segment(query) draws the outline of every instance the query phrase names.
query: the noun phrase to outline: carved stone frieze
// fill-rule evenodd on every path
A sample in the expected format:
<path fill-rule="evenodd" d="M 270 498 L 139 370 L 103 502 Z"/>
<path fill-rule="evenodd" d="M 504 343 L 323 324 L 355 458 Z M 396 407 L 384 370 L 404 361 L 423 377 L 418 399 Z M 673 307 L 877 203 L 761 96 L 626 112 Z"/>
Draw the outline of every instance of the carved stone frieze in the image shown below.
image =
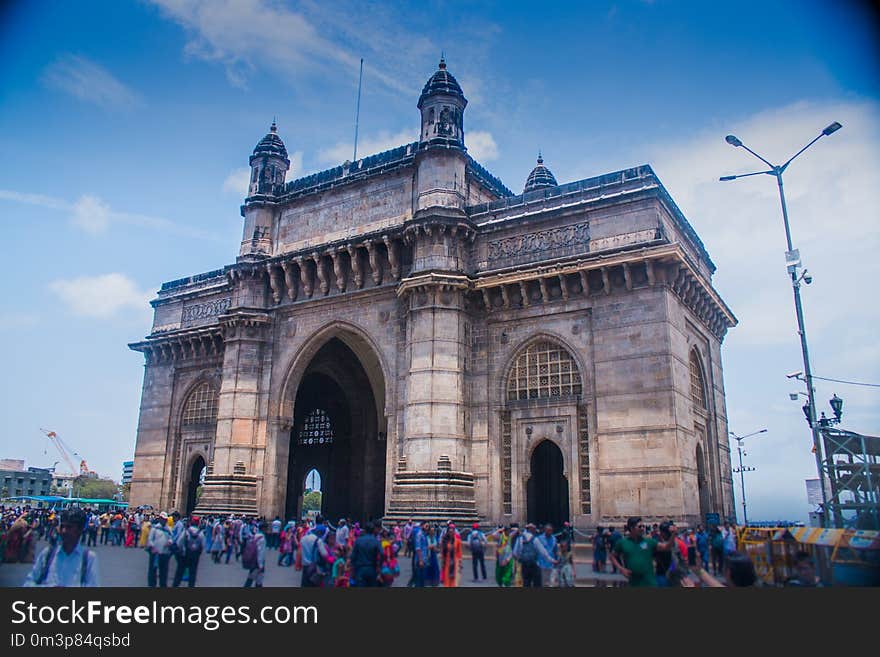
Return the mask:
<path fill-rule="evenodd" d="M 582 222 L 576 224 L 499 239 L 489 242 L 488 249 L 488 258 L 490 262 L 524 255 L 539 254 L 559 248 L 583 245 L 585 252 L 588 248 L 589 242 L 589 222 Z"/>
<path fill-rule="evenodd" d="M 203 303 L 186 306 L 183 310 L 182 317 L 182 321 L 184 324 L 221 315 L 230 307 L 231 300 L 228 296 L 224 298 L 217 299 Z"/>

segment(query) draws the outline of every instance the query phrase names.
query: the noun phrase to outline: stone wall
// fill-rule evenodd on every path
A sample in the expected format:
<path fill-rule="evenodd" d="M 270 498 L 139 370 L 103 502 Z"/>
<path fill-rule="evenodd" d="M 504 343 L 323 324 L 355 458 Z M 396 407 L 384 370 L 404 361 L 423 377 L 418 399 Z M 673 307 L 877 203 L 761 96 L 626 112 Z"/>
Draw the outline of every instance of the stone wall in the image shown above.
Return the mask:
<path fill-rule="evenodd" d="M 395 172 L 382 175 L 359 182 L 354 182 L 335 189 L 298 199 L 282 210 L 278 223 L 274 230 L 275 254 L 280 254 L 401 225 L 412 216 L 413 198 L 413 167 L 408 167 Z"/>

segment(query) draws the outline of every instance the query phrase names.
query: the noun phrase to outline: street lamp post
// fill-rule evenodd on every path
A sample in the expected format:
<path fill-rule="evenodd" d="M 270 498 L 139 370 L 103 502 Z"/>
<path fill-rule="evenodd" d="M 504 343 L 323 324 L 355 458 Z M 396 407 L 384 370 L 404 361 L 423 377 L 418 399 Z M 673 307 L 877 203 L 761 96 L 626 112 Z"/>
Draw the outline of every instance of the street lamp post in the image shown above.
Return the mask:
<path fill-rule="evenodd" d="M 734 135 L 725 136 L 727 143 L 738 148 L 743 148 L 771 168 L 769 170 L 721 177 L 720 181 L 731 181 L 739 178 L 763 174 L 776 176 L 779 192 L 787 243 L 786 262 L 787 270 L 791 277 L 804 369 L 804 373 L 808 398 L 808 420 L 811 430 L 820 483 L 824 481 L 824 474 L 820 433 L 816 415 L 815 392 L 813 385 L 800 291 L 800 284 L 802 280 L 808 284 L 812 281 L 806 269 L 799 275 L 798 271 L 801 266 L 799 251 L 793 248 L 783 184 L 783 174 L 793 160 L 824 136 L 831 135 L 842 127 L 840 123 L 834 122 L 829 125 L 817 136 L 782 165 L 774 165 L 751 149 Z M 827 527 L 828 519 L 827 499 L 824 485 L 819 485 L 822 492 L 822 525 Z"/>
<path fill-rule="evenodd" d="M 752 467 L 744 467 L 742 459 L 744 454 L 743 449 L 743 440 L 749 437 L 768 432 L 766 428 L 743 436 L 738 436 L 733 431 L 729 432 L 731 436 L 738 442 L 739 468 L 733 468 L 733 473 L 740 473 L 741 483 L 741 492 L 743 511 L 743 524 L 748 526 L 747 510 L 744 479 L 744 473 L 756 470 Z"/>

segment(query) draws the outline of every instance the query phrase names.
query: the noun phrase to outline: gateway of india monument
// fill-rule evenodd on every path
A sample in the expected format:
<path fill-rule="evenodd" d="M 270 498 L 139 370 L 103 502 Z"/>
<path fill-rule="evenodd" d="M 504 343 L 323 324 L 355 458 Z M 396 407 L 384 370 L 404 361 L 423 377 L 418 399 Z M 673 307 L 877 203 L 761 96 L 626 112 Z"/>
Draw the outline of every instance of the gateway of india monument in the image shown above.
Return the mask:
<path fill-rule="evenodd" d="M 300 517 L 307 476 L 315 469 L 321 475 L 322 511 L 328 518 L 453 520 L 486 524 L 564 521 L 584 529 L 638 515 L 649 521 L 671 517 L 682 523 L 705 522 L 706 513 L 734 513 L 721 351 L 722 339 L 737 320 L 712 286 L 713 264 L 702 242 L 648 165 L 559 185 L 541 158 L 516 195 L 468 154 L 463 120 L 467 99 L 443 60 L 418 97 L 421 125 L 419 141 L 288 182 L 289 155 L 274 123 L 249 157 L 251 173 L 238 258 L 221 269 L 165 283 L 152 303 L 155 318 L 149 336 L 129 346 L 146 357 L 130 503 L 183 512 Z"/>

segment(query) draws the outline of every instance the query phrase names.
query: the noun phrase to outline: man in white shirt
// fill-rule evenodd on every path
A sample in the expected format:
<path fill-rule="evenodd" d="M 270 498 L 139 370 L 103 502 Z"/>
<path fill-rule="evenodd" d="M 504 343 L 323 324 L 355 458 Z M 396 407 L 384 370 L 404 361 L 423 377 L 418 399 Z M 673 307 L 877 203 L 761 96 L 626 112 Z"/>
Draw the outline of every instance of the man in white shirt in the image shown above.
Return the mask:
<path fill-rule="evenodd" d="M 345 519 L 340 519 L 336 530 L 335 539 L 335 544 L 338 545 L 347 546 L 350 531 Z"/>
<path fill-rule="evenodd" d="M 96 554 L 79 543 L 86 524 L 86 515 L 80 508 L 66 509 L 61 515 L 60 535 L 62 540 L 57 545 L 45 547 L 35 561 L 32 569 L 23 585 L 29 587 L 94 587 L 99 586 L 98 562 Z"/>
<path fill-rule="evenodd" d="M 282 522 L 279 516 L 276 516 L 271 524 L 270 535 L 270 539 L 267 543 L 267 547 L 271 548 L 278 549 L 280 544 L 280 534 L 282 526 Z"/>

